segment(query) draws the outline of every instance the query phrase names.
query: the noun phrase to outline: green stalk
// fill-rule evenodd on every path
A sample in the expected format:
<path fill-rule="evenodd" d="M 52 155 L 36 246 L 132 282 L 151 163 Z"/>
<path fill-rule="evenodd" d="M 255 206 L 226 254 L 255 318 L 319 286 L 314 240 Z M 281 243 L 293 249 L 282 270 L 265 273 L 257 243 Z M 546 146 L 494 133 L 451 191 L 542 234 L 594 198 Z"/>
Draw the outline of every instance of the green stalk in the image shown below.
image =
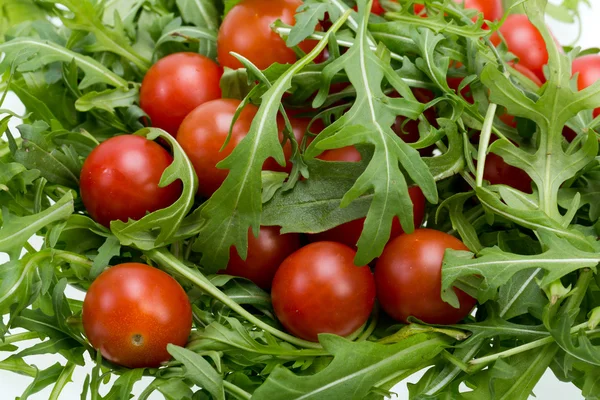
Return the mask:
<path fill-rule="evenodd" d="M 49 398 L 49 400 L 58 400 L 61 393 L 64 388 L 71 380 L 72 375 L 74 370 L 75 370 L 76 364 L 69 362 L 65 367 L 61 373 L 57 381 L 54 386 Z"/>
<path fill-rule="evenodd" d="M 241 388 L 225 380 L 223 380 L 223 384 L 225 391 L 232 394 L 238 398 L 242 399 L 247 400 L 251 399 L 252 395 Z"/>
<path fill-rule="evenodd" d="M 300 339 L 279 330 L 262 321 L 230 298 L 215 286 L 201 273 L 188 267 L 166 250 L 164 249 L 154 249 L 146 252 L 146 255 L 155 262 L 182 276 L 194 284 L 214 298 L 220 301 L 242 317 L 253 324 L 276 337 L 299 347 L 314 349 L 321 349 L 322 347 L 317 343 L 312 342 Z"/>
<path fill-rule="evenodd" d="M 20 333 L 19 333 L 7 336 L 4 337 L 4 340 L 0 340 L 0 344 L 4 345 L 9 344 L 18 343 L 18 342 L 36 339 L 40 338 L 40 334 L 36 332 L 22 332 Z"/>
<path fill-rule="evenodd" d="M 483 183 L 483 176 L 485 167 L 485 163 L 491 135 L 495 113 L 496 113 L 497 105 L 493 103 L 490 103 L 486 115 L 481 133 L 479 146 L 478 151 L 478 159 L 477 168 L 476 183 L 477 187 L 481 187 Z"/>

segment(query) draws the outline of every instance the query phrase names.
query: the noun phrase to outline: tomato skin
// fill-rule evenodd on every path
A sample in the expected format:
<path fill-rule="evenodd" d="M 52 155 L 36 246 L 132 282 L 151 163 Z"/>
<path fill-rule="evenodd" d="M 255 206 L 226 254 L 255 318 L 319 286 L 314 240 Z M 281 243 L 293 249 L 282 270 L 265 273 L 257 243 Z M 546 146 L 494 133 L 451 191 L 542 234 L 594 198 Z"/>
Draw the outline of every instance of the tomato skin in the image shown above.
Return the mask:
<path fill-rule="evenodd" d="M 434 324 L 454 324 L 464 319 L 470 313 L 477 301 L 460 290 L 453 288 L 460 302 L 460 309 L 455 309 L 449 304 L 444 302 L 441 297 L 441 270 L 445 249 L 469 250 L 461 241 L 446 233 L 429 229 L 419 229 L 410 234 L 404 234 L 388 243 L 375 268 L 375 277 L 378 299 L 383 309 L 393 318 L 406 323 L 409 316 L 413 316 L 427 323 Z"/>
<path fill-rule="evenodd" d="M 385 10 L 381 5 L 379 1 L 380 0 L 374 0 L 372 5 L 371 12 L 372 13 L 378 15 L 383 15 L 385 12 Z"/>
<path fill-rule="evenodd" d="M 310 241 L 332 241 L 342 243 L 352 248 L 356 249 L 356 245 L 362 233 L 366 218 L 359 218 L 359 219 L 348 222 L 323 232 L 310 235 Z M 415 228 L 420 227 L 423 221 L 425 213 L 425 206 L 426 200 L 420 188 L 416 186 L 409 187 L 409 194 L 414 205 L 413 212 L 413 219 Z M 393 217 L 390 237 L 390 241 L 404 233 L 398 217 Z"/>
<path fill-rule="evenodd" d="M 502 18 L 504 12 L 502 2 L 501 0 L 464 0 L 464 8 L 467 9 L 474 9 L 482 13 L 483 13 L 485 19 L 492 21 L 498 20 Z M 424 5 L 418 4 L 414 4 L 414 10 L 415 14 L 419 14 L 423 10 L 425 9 Z M 456 3 L 462 4 L 463 0 L 455 0 Z M 476 17 L 473 19 L 476 20 Z"/>
<path fill-rule="evenodd" d="M 234 149 L 248 133 L 253 119 L 259 109 L 250 103 L 244 108 L 233 127 L 231 138 L 226 147 L 220 151 L 227 138 L 231 123 L 237 108 L 241 102 L 233 99 L 218 99 L 203 104 L 191 112 L 182 123 L 178 133 L 177 140 L 189 158 L 193 165 L 199 180 L 199 194 L 205 197 L 210 197 L 220 186 L 228 175 L 228 170 L 215 168 L 217 164 L 231 154 Z"/>
<path fill-rule="evenodd" d="M 318 341 L 318 333 L 330 333 L 346 336 L 354 332 L 367 321 L 375 301 L 375 282 L 368 266 L 358 267 L 354 265 L 355 251 L 343 244 L 331 242 L 319 242 L 307 245 L 286 258 L 276 273 L 273 282 L 271 295 L 275 314 L 286 329 L 296 336 L 306 340 Z"/>
<path fill-rule="evenodd" d="M 182 181 L 176 181 L 164 188 L 158 186 L 163 172 L 173 161 L 172 156 L 163 148 L 159 144 L 136 135 L 124 135 L 111 138 L 102 143 L 93 150 L 84 162 L 80 177 L 80 190 L 83 203 L 90 216 L 97 222 L 109 228 L 112 220 L 128 221 L 128 219 L 138 220 L 145 216 L 147 212 L 152 212 L 169 206 L 179 199 L 182 192 Z"/>
<path fill-rule="evenodd" d="M 509 51 L 519 58 L 519 64 L 533 72 L 542 82 L 546 81 L 543 71 L 543 67 L 548 63 L 548 53 L 545 42 L 541 34 L 535 26 L 531 23 L 526 15 L 518 14 L 509 15 L 499 30 L 505 39 Z M 498 34 L 494 33 L 491 37 L 492 43 L 497 46 L 502 42 Z"/>
<path fill-rule="evenodd" d="M 91 284 L 83 303 L 82 320 L 85 333 L 93 347 L 99 350 L 104 358 L 114 363 L 130 368 L 147 368 L 159 367 L 161 363 L 172 359 L 165 346 L 170 343 L 180 346 L 185 346 L 192 327 L 192 309 L 186 293 L 176 280 L 161 270 L 139 263 L 127 263 L 112 267 L 104 272 Z"/>
<path fill-rule="evenodd" d="M 281 37 L 271 29 L 271 25 L 278 19 L 289 25 L 295 25 L 295 11 L 304 3 L 300 0 L 242 0 L 226 15 L 219 30 L 217 41 L 218 59 L 221 65 L 234 69 L 243 68 L 242 63 L 229 53 L 235 52 L 247 58 L 259 69 L 264 70 L 274 63 L 291 64 L 296 61 L 297 57 L 293 49 L 289 48 Z M 304 51 L 309 53 L 316 45 L 317 41 L 307 40 L 298 45 Z"/>
<path fill-rule="evenodd" d="M 483 178 L 493 184 L 503 184 L 512 187 L 525 193 L 533 193 L 531 185 L 532 181 L 528 174 L 524 171 L 508 164 L 498 155 L 490 152 L 486 157 L 486 163 L 484 171 Z"/>
<path fill-rule="evenodd" d="M 260 229 L 258 239 L 250 230 L 248 236 L 248 253 L 245 261 L 241 259 L 233 246 L 230 251 L 230 259 L 226 269 L 219 272 L 227 274 L 246 278 L 252 281 L 258 286 L 264 289 L 270 289 L 275 274 L 281 263 L 291 254 L 300 248 L 300 238 L 298 234 L 291 233 L 287 234 L 280 234 L 280 227 L 269 227 L 263 226 Z"/>
<path fill-rule="evenodd" d="M 592 85 L 600 79 L 600 55 L 596 54 L 592 55 L 589 55 L 578 58 L 573 61 L 573 75 L 579 72 L 578 81 L 578 89 L 583 90 Z M 594 119 L 600 115 L 600 108 L 596 108 L 593 113 Z"/>
<path fill-rule="evenodd" d="M 193 53 L 175 53 L 161 59 L 149 69 L 144 78 L 140 90 L 140 106 L 151 118 L 153 126 L 160 128 L 175 136 L 181 123 L 190 111 L 208 101 L 221 98 L 220 80 L 224 70 L 209 58 Z"/>

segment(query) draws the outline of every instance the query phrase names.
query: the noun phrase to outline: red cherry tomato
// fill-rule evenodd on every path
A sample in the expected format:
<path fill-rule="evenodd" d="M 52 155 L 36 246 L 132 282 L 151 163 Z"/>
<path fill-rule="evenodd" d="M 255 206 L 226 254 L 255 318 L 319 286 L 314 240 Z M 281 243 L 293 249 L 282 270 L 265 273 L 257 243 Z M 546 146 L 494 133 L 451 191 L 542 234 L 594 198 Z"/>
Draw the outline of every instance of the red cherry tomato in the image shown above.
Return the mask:
<path fill-rule="evenodd" d="M 531 185 L 532 181 L 528 174 L 524 171 L 508 164 L 498 155 L 493 153 L 489 153 L 486 158 L 486 163 L 483 178 L 493 184 L 503 184 L 514 188 L 526 193 L 532 193 L 532 189 Z"/>
<path fill-rule="evenodd" d="M 217 40 L 218 58 L 221 65 L 234 69 L 242 68 L 244 66 L 230 52 L 238 53 L 248 59 L 261 70 L 268 68 L 272 63 L 290 64 L 296 61 L 297 57 L 293 49 L 288 48 L 284 40 L 272 30 L 271 26 L 277 19 L 289 25 L 294 25 L 296 10 L 304 3 L 300 0 L 241 0 L 225 17 L 219 31 Z M 304 51 L 309 53 L 316 45 L 315 41 L 307 40 L 298 45 Z"/>
<path fill-rule="evenodd" d="M 250 128 L 252 121 L 258 110 L 256 106 L 248 104 L 241 113 L 234 126 L 230 140 L 226 147 L 221 152 L 220 150 L 226 139 L 237 108 L 241 102 L 233 99 L 218 99 L 203 104 L 190 113 L 182 123 L 178 133 L 177 140 L 190 159 L 198 176 L 199 182 L 199 194 L 205 197 L 210 197 L 220 186 L 228 175 L 228 170 L 215 168 L 217 164 L 231 154 L 233 150 L 246 135 Z"/>
<path fill-rule="evenodd" d="M 224 70 L 213 61 L 201 55 L 193 53 L 174 53 L 160 60 L 149 69 L 145 76 L 140 89 L 140 106 L 151 118 L 153 126 L 163 129 L 175 136 L 181 123 L 188 113 L 198 106 L 208 101 L 221 98 L 220 80 Z"/>
<path fill-rule="evenodd" d="M 503 15 L 503 6 L 501 0 L 464 0 L 464 9 L 473 9 L 483 13 L 485 19 L 488 20 L 493 21 L 501 19 Z M 418 4 L 414 4 L 414 10 L 415 14 L 419 14 L 425 9 L 424 5 Z M 456 3 L 463 4 L 463 0 L 455 0 Z M 474 20 L 477 18 L 475 16 Z"/>
<path fill-rule="evenodd" d="M 192 310 L 186 293 L 176 280 L 166 273 L 162 271 L 144 264 L 134 263 L 127 263 L 112 267 L 101 274 L 91 285 L 87 293 L 83 304 L 82 319 L 84 331 L 92 346 L 100 351 L 103 357 L 112 362 L 130 368 L 154 368 L 171 358 L 166 348 L 169 343 L 180 346 L 185 346 L 192 327 Z"/>
<path fill-rule="evenodd" d="M 240 258 L 236 250 L 233 246 L 230 251 L 230 259 L 226 269 L 219 272 L 227 274 L 246 278 L 252 281 L 261 288 L 266 289 L 270 288 L 275 274 L 281 263 L 291 254 L 300 248 L 300 239 L 298 234 L 280 234 L 280 227 L 261 227 L 258 238 L 250 231 L 248 237 L 248 253 L 245 261 Z"/>
<path fill-rule="evenodd" d="M 456 309 L 441 299 L 441 270 L 445 249 L 469 250 L 462 242 L 452 236 L 442 232 L 429 229 L 419 229 L 411 234 L 404 234 L 388 243 L 375 268 L 375 277 L 378 299 L 383 309 L 393 318 L 399 321 L 406 322 L 409 316 L 413 316 L 427 323 L 436 324 L 454 324 L 464 319 L 471 312 L 477 301 L 455 287 L 454 291 L 459 298 L 460 308 Z"/>
<path fill-rule="evenodd" d="M 271 295 L 275 314 L 286 329 L 296 336 L 306 340 L 317 341 L 319 333 L 331 333 L 342 336 L 346 336 L 354 332 L 367 321 L 375 301 L 375 285 L 371 271 L 367 266 L 361 267 L 354 266 L 355 251 L 343 244 L 331 242 L 319 242 L 310 244 L 290 255 L 281 265 L 275 275 Z"/>
<path fill-rule="evenodd" d="M 573 61 L 573 74 L 579 73 L 578 80 L 578 89 L 582 90 L 592 85 L 600 79 L 600 55 L 596 54 L 578 58 Z M 596 108 L 593 113 L 594 118 L 600 116 L 600 108 Z"/>
<path fill-rule="evenodd" d="M 84 162 L 80 177 L 80 190 L 83 203 L 90 216 L 97 222 L 109 228 L 112 220 L 120 220 L 126 222 L 130 219 L 137 220 L 145 216 L 147 212 L 152 212 L 169 206 L 177 200 L 182 192 L 182 183 L 177 181 L 164 188 L 158 186 L 164 170 L 173 162 L 173 158 L 166 150 L 156 143 L 135 135 L 123 135 L 106 140 L 93 150 Z"/>
<path fill-rule="evenodd" d="M 506 42 L 509 51 L 519 58 L 519 64 L 533 72 L 542 82 L 546 81 L 543 71 L 543 67 L 548 63 L 548 53 L 544 39 L 536 27 L 531 23 L 526 15 L 518 14 L 514 14 L 507 17 L 507 18 L 499 30 L 503 36 Z M 499 36 L 495 32 L 491 37 L 492 43 L 497 46 L 501 41 Z"/>

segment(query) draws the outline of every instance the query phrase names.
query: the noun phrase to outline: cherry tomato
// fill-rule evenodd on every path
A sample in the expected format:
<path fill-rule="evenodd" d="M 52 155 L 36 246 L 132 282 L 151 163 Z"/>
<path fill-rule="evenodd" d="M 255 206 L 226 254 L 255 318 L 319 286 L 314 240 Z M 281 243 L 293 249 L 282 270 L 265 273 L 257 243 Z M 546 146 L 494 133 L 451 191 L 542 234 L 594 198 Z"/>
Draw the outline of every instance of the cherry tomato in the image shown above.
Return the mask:
<path fill-rule="evenodd" d="M 248 104 L 241 113 L 233 127 L 231 138 L 226 147 L 221 152 L 220 150 L 226 139 L 237 108 L 241 102 L 233 99 L 218 99 L 203 104 L 190 113 L 182 123 L 178 133 L 177 140 L 192 162 L 199 180 L 199 188 L 198 193 L 205 197 L 210 197 L 220 186 L 228 175 L 228 170 L 215 168 L 217 164 L 231 154 L 233 150 L 246 135 L 250 129 L 252 121 L 258 110 L 256 106 Z"/>
<path fill-rule="evenodd" d="M 372 273 L 367 266 L 360 267 L 354 266 L 355 251 L 343 244 L 331 242 L 320 242 L 310 244 L 293 253 L 281 265 L 275 274 L 271 295 L 275 314 L 286 329 L 297 337 L 316 342 L 320 333 L 331 333 L 342 336 L 346 336 L 354 332 L 366 322 L 371 312 L 375 298 L 375 285 Z"/>
<path fill-rule="evenodd" d="M 592 85 L 600 79 L 600 55 L 596 54 L 592 55 L 589 55 L 578 58 L 573 61 L 573 74 L 579 73 L 578 80 L 578 89 L 582 90 Z M 596 108 L 593 113 L 594 117 L 600 116 L 600 108 Z"/>
<path fill-rule="evenodd" d="M 289 25 L 294 25 L 296 10 L 304 3 L 300 0 L 242 0 L 226 15 L 220 28 L 217 39 L 218 59 L 221 65 L 234 69 L 243 68 L 242 63 L 229 53 L 234 52 L 240 54 L 249 60 L 257 67 L 262 70 L 268 68 L 272 63 L 291 64 L 297 60 L 296 53 L 286 45 L 285 41 L 276 33 L 272 30 L 271 26 L 277 19 Z M 315 41 L 307 40 L 298 45 L 304 51 L 309 53 L 316 45 Z"/>
<path fill-rule="evenodd" d="M 181 123 L 188 113 L 203 103 L 221 97 L 220 80 L 223 73 L 223 69 L 210 59 L 196 53 L 174 53 L 160 60 L 149 69 L 144 78 L 140 90 L 140 106 L 151 118 L 153 126 L 163 129 L 175 136 Z"/>
<path fill-rule="evenodd" d="M 483 178 L 493 184 L 503 184 L 514 188 L 526 193 L 532 193 L 532 189 L 531 185 L 532 181 L 528 174 L 524 171 L 508 164 L 498 155 L 493 153 L 489 153 L 486 158 L 486 163 Z"/>
<path fill-rule="evenodd" d="M 124 135 L 111 138 L 102 143 L 93 150 L 84 162 L 80 177 L 80 190 L 83 203 L 90 216 L 97 222 L 109 228 L 112 220 L 120 220 L 126 222 L 130 219 L 137 220 L 145 216 L 147 212 L 152 212 L 170 206 L 179 198 L 182 192 L 182 181 L 176 181 L 166 187 L 159 187 L 159 183 L 164 171 L 173 161 L 172 156 L 158 144 L 136 135 Z"/>
<path fill-rule="evenodd" d="M 503 15 L 503 9 L 502 0 L 464 0 L 464 9 L 473 9 L 483 13 L 485 19 L 488 20 L 493 21 L 501 19 Z M 425 9 L 424 5 L 418 4 L 414 4 L 414 10 L 415 14 L 419 14 Z M 456 3 L 463 4 L 463 0 L 455 0 Z M 476 20 L 477 16 L 473 19 Z"/>
<path fill-rule="evenodd" d="M 240 258 L 236 250 L 233 246 L 230 251 L 230 259 L 226 269 L 219 272 L 227 274 L 246 278 L 252 281 L 261 288 L 266 289 L 270 288 L 275 274 L 281 263 L 291 254 L 300 248 L 300 238 L 298 234 L 280 234 L 280 227 L 261 227 L 258 238 L 257 239 L 250 230 L 248 236 L 248 253 L 245 261 Z"/>
<path fill-rule="evenodd" d="M 166 273 L 150 266 L 138 263 L 127 263 L 111 267 L 100 275 L 90 286 L 83 303 L 82 318 L 84 331 L 92 346 L 100 351 L 103 357 L 112 362 L 130 368 L 154 368 L 172 358 L 166 348 L 169 343 L 183 347 L 187 342 L 192 326 L 192 310 L 186 293 L 176 280 Z"/>
<path fill-rule="evenodd" d="M 441 299 L 441 270 L 445 249 L 464 250 L 468 251 L 467 247 L 459 240 L 452 236 L 442 232 L 429 229 L 419 229 L 410 234 L 403 234 L 389 243 L 376 264 L 375 277 L 378 299 L 383 309 L 393 318 L 399 321 L 406 322 L 409 316 L 413 316 L 427 323 L 434 324 L 454 324 L 464 319 L 471 312 L 477 301 L 455 287 L 454 290 L 459 300 L 460 308 L 456 309 Z"/>
<path fill-rule="evenodd" d="M 499 30 L 505 40 L 509 51 L 519 58 L 519 64 L 533 72 L 542 82 L 546 81 L 543 71 L 543 67 L 548 63 L 548 53 L 545 42 L 541 34 L 535 26 L 531 23 L 526 15 L 518 14 L 514 14 L 507 17 L 507 18 Z M 497 46 L 501 41 L 500 36 L 495 33 L 491 37 L 492 43 Z"/>

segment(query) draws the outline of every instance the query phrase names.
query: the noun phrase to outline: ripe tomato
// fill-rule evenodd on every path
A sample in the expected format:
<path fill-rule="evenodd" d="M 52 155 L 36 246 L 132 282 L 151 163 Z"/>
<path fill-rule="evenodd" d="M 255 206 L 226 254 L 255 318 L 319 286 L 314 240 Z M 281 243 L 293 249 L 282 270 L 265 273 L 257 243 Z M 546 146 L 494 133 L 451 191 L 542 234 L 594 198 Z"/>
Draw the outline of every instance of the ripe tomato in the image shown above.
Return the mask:
<path fill-rule="evenodd" d="M 220 80 L 223 73 L 223 69 L 210 59 L 196 53 L 174 53 L 160 60 L 149 69 L 144 78 L 140 90 L 140 106 L 151 118 L 153 126 L 163 129 L 175 136 L 181 123 L 188 113 L 203 103 L 221 97 Z"/>
<path fill-rule="evenodd" d="M 94 149 L 84 162 L 80 177 L 80 190 L 83 203 L 90 216 L 97 222 L 109 228 L 112 220 L 120 220 L 126 222 L 130 219 L 137 220 L 145 216 L 147 212 L 152 212 L 169 206 L 177 200 L 182 192 L 182 185 L 180 181 L 174 182 L 168 186 L 162 188 L 158 186 L 164 170 L 173 162 L 173 158 L 166 150 L 156 143 L 139 136 L 131 135 L 122 135 L 107 140 Z"/>
<path fill-rule="evenodd" d="M 506 42 L 509 51 L 519 58 L 519 64 L 533 72 L 542 82 L 546 81 L 543 71 L 543 67 L 548 63 L 548 53 L 545 42 L 542 36 L 535 26 L 531 23 L 526 15 L 518 14 L 514 14 L 507 17 L 507 18 L 499 30 L 503 36 Z M 495 33 L 491 37 L 492 43 L 497 46 L 501 41 L 500 36 Z"/>
<path fill-rule="evenodd" d="M 261 70 L 268 68 L 272 63 L 290 64 L 296 61 L 297 57 L 293 49 L 288 48 L 284 40 L 272 30 L 271 26 L 277 19 L 289 25 L 295 25 L 295 11 L 304 3 L 300 0 L 242 0 L 226 15 L 219 30 L 217 41 L 218 59 L 221 65 L 234 69 L 242 68 L 243 66 L 230 52 L 238 53 L 248 59 Z M 304 51 L 309 53 L 316 45 L 315 41 L 307 40 L 298 45 Z"/>
<path fill-rule="evenodd" d="M 246 278 L 252 281 L 261 288 L 266 289 L 270 288 L 275 274 L 281 263 L 291 254 L 300 248 L 300 238 L 298 234 L 280 234 L 280 227 L 261 227 L 258 238 L 257 239 L 250 230 L 248 236 L 248 253 L 245 261 L 240 258 L 236 250 L 233 246 L 230 251 L 230 259 L 226 269 L 219 272 L 227 274 Z"/>
<path fill-rule="evenodd" d="M 160 363 L 172 359 L 166 348 L 169 343 L 180 346 L 186 345 L 192 326 L 192 310 L 186 293 L 176 280 L 166 273 L 150 266 L 138 263 L 127 263 L 112 267 L 104 272 L 91 284 L 83 303 L 82 320 L 85 333 L 93 347 L 99 350 L 104 358 L 114 363 L 130 368 L 151 368 L 160 366 Z"/>
<path fill-rule="evenodd" d="M 258 110 L 256 106 L 249 104 L 245 107 L 233 127 L 231 138 L 226 147 L 221 152 L 220 150 L 226 139 L 237 108 L 241 102 L 233 99 L 218 99 L 203 104 L 191 112 L 182 123 L 178 133 L 177 140 L 189 158 L 193 165 L 199 180 L 199 194 L 205 197 L 210 197 L 220 186 L 228 175 L 228 170 L 215 168 L 217 164 L 231 154 L 233 150 L 246 135 L 250 128 L 252 121 Z"/>
<path fill-rule="evenodd" d="M 383 15 L 385 12 L 385 10 L 381 5 L 379 0 L 374 0 L 372 5 L 371 12 L 377 15 Z M 392 0 L 394 1 L 396 0 Z"/>
<path fill-rule="evenodd" d="M 375 301 L 375 285 L 372 273 L 367 266 L 360 267 L 354 266 L 355 251 L 343 244 L 331 242 L 320 242 L 310 244 L 295 252 L 286 259 L 275 274 L 271 295 L 275 314 L 286 329 L 293 334 L 306 340 L 317 341 L 319 333 L 331 333 L 343 336 L 353 333 L 367 321 Z"/>
<path fill-rule="evenodd" d="M 578 89 L 582 90 L 592 85 L 600 79 L 600 55 L 596 54 L 578 58 L 573 61 L 573 74 L 579 73 L 578 80 Z M 596 117 L 600 115 L 600 107 L 594 110 L 593 116 Z"/>
<path fill-rule="evenodd" d="M 464 0 L 464 9 L 474 9 L 482 13 L 483 13 L 485 19 L 488 20 L 493 21 L 501 19 L 503 15 L 503 9 L 502 0 Z M 418 4 L 414 4 L 414 10 L 415 14 L 419 14 L 425 8 L 424 5 Z M 463 0 L 455 0 L 456 3 L 463 4 Z"/>
<path fill-rule="evenodd" d="M 419 229 L 411 234 L 404 234 L 388 243 L 375 268 L 375 277 L 378 299 L 383 309 L 394 319 L 405 322 L 409 316 L 413 316 L 427 323 L 436 324 L 454 324 L 465 318 L 476 304 L 476 300 L 456 288 L 454 290 L 459 300 L 460 308 L 456 309 L 441 299 L 441 269 L 445 250 L 449 248 L 457 250 L 469 250 L 464 244 L 454 237 L 445 233 L 429 229 Z"/>
<path fill-rule="evenodd" d="M 532 189 L 531 185 L 532 181 L 528 174 L 524 171 L 508 164 L 498 155 L 493 153 L 489 153 L 486 158 L 486 163 L 484 171 L 483 178 L 493 184 L 503 184 L 512 187 L 525 193 L 532 193 Z"/>

